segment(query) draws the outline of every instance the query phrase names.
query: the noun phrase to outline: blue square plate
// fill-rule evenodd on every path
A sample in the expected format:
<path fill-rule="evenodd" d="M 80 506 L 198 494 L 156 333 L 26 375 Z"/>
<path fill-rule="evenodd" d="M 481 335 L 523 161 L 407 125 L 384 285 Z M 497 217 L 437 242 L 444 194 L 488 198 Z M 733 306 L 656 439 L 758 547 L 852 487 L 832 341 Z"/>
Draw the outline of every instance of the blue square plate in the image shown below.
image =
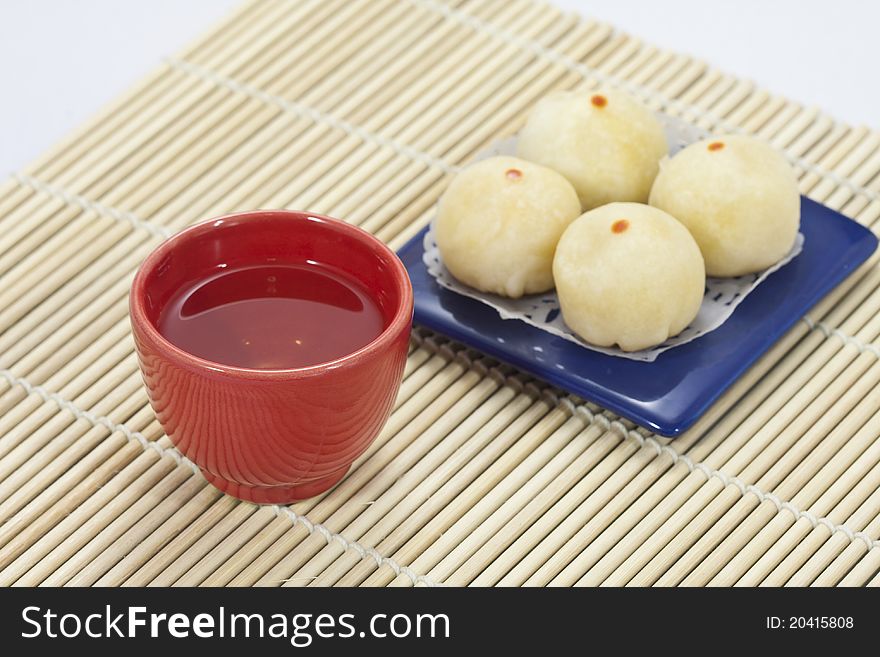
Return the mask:
<path fill-rule="evenodd" d="M 412 279 L 415 301 L 415 321 L 614 412 L 664 436 L 676 436 L 691 426 L 711 404 L 793 324 L 873 253 L 879 242 L 870 230 L 832 210 L 802 196 L 801 231 L 806 237 L 802 253 L 755 289 L 720 328 L 689 343 L 664 352 L 652 363 L 622 359 L 589 350 L 517 320 L 503 320 L 493 308 L 439 286 L 426 270 L 422 260 L 425 228 L 398 252 Z"/>

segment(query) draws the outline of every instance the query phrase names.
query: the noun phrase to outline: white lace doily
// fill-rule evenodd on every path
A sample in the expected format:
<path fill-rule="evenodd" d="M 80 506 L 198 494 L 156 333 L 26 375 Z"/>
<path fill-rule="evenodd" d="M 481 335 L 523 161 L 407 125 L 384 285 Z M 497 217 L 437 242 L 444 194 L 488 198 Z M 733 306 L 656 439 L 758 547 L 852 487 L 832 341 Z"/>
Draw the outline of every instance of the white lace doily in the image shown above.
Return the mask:
<path fill-rule="evenodd" d="M 740 302 L 771 274 L 795 258 L 803 249 L 804 235 L 799 233 L 792 249 L 784 259 L 762 272 L 735 278 L 707 278 L 705 295 L 697 317 L 684 331 L 653 348 L 628 353 L 617 348 L 603 348 L 585 342 L 570 330 L 563 320 L 555 291 L 514 299 L 481 292 L 462 283 L 453 277 L 443 264 L 434 238 L 433 224 L 425 236 L 423 260 L 429 273 L 443 287 L 486 304 L 495 309 L 503 319 L 519 320 L 592 350 L 610 355 L 639 361 L 652 362 L 663 352 L 692 341 L 720 327 L 731 315 Z M 666 130 L 672 153 L 701 138 L 700 134 L 694 127 L 666 115 L 658 115 Z M 496 155 L 514 155 L 516 148 L 516 137 L 496 142 L 476 159 L 483 159 Z"/>

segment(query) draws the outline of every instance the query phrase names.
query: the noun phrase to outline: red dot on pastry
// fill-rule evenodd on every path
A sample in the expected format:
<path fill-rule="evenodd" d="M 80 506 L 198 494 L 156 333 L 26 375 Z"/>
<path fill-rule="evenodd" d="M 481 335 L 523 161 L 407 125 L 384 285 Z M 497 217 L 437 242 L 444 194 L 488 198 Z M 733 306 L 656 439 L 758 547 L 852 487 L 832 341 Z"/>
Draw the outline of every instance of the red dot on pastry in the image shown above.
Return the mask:
<path fill-rule="evenodd" d="M 612 224 L 611 229 L 612 232 L 617 234 L 625 232 L 629 227 L 629 221 L 626 219 L 619 219 Z"/>
<path fill-rule="evenodd" d="M 596 94 L 591 97 L 591 103 L 596 107 L 601 108 L 606 106 L 608 101 L 605 96 L 600 94 Z"/>
<path fill-rule="evenodd" d="M 720 150 L 724 148 L 724 143 L 719 141 L 717 141 L 710 143 L 707 147 L 709 151 L 716 151 Z"/>
<path fill-rule="evenodd" d="M 505 171 L 505 175 L 508 179 L 513 180 L 518 180 L 523 177 L 523 173 L 520 169 L 512 168 Z"/>

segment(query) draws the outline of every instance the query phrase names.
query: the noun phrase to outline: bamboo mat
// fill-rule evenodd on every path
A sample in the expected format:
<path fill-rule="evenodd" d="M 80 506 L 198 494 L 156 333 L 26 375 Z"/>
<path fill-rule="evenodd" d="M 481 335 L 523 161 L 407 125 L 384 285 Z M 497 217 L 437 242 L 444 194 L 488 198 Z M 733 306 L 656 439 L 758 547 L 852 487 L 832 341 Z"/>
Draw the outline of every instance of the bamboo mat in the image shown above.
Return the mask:
<path fill-rule="evenodd" d="M 0 186 L 0 585 L 284 585 L 288 586 L 535 585 L 859 585 L 880 583 L 880 272 L 877 255 L 818 305 L 739 380 L 690 432 L 670 443 L 424 329 L 415 330 L 400 397 L 386 429 L 341 484 L 323 496 L 287 507 L 257 507 L 220 494 L 184 465 L 154 419 L 141 384 L 128 329 L 127 293 L 134 270 L 162 237 L 205 217 L 258 206 L 307 209 L 361 224 L 397 249 L 425 223 L 451 172 L 492 141 L 516 131 L 534 100 L 553 89 L 612 84 L 635 92 L 651 106 L 715 132 L 741 131 L 758 135 L 784 151 L 798 171 L 802 192 L 874 228 L 880 224 L 880 133 L 840 123 L 678 54 L 659 50 L 609 27 L 524 0 L 325 0 L 250 1 L 179 55 L 167 61 L 57 146 Z"/>

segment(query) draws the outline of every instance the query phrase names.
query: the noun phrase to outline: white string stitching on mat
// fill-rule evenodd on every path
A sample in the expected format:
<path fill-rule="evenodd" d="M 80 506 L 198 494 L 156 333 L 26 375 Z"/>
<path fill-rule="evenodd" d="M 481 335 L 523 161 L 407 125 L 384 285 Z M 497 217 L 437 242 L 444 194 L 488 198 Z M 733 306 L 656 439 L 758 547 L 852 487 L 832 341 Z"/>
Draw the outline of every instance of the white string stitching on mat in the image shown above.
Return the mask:
<path fill-rule="evenodd" d="M 216 85 L 278 107 L 285 111 L 314 122 L 328 125 L 366 142 L 389 148 L 402 155 L 430 167 L 437 168 L 447 173 L 456 173 L 460 168 L 430 154 L 412 147 L 407 144 L 369 130 L 328 113 L 298 102 L 288 100 L 282 97 L 270 94 L 260 89 L 233 79 L 192 63 L 176 58 L 168 57 L 163 60 L 171 66 Z"/>
<path fill-rule="evenodd" d="M 811 512 L 802 510 L 772 493 L 765 492 L 751 484 L 747 484 L 737 477 L 729 475 L 702 462 L 694 462 L 689 456 L 679 453 L 668 445 L 664 445 L 653 437 L 628 428 L 618 419 L 610 419 L 603 414 L 595 413 L 584 404 L 576 404 L 568 397 L 560 397 L 549 388 L 540 389 L 532 382 L 526 384 L 497 372 L 500 376 L 517 390 L 524 390 L 534 398 L 544 398 L 551 406 L 562 408 L 571 416 L 579 416 L 589 426 L 598 426 L 604 431 L 611 431 L 623 438 L 636 442 L 640 448 L 650 448 L 659 456 L 665 454 L 671 458 L 673 465 L 682 462 L 690 472 L 699 471 L 708 479 L 717 478 L 725 487 L 731 485 L 738 489 L 742 497 L 751 492 L 760 502 L 769 501 L 776 507 L 777 513 L 786 510 L 797 520 L 802 518 L 808 521 L 814 529 L 823 524 L 832 534 L 841 533 L 851 541 L 860 540 L 871 550 L 880 546 L 880 540 L 875 540 L 863 531 L 854 531 L 844 525 L 835 523 L 826 517 L 818 517 Z M 412 338 L 418 345 L 441 355 L 457 352 L 446 344 L 440 345 L 431 336 L 424 336 L 418 329 L 413 331 Z M 470 358 L 462 351 L 457 353 L 456 359 L 465 362 Z"/>
<path fill-rule="evenodd" d="M 435 12 L 471 28 L 475 31 L 484 33 L 557 64 L 588 79 L 592 78 L 610 86 L 621 88 L 646 100 L 658 100 L 663 108 L 683 113 L 689 113 L 727 132 L 742 134 L 750 133 L 701 108 L 670 98 L 648 88 L 602 72 L 588 66 L 558 51 L 548 48 L 533 40 L 509 31 L 457 9 L 448 6 L 436 0 L 408 0 L 412 3 Z M 871 201 L 880 200 L 880 193 L 856 184 L 836 174 L 795 155 L 783 150 L 784 156 L 793 164 L 822 178 L 827 179 L 855 194 L 863 196 Z"/>
<path fill-rule="evenodd" d="M 836 328 L 831 327 L 820 321 L 815 321 L 806 314 L 801 320 L 812 330 L 816 330 L 823 334 L 826 338 L 835 337 L 845 343 L 856 347 L 860 353 L 871 353 L 880 360 L 880 347 L 874 344 L 866 343 L 856 337 L 851 336 Z"/>
<path fill-rule="evenodd" d="M 0 378 L 5 380 L 12 386 L 20 386 L 28 394 L 36 394 L 44 400 L 53 402 L 60 408 L 69 412 L 76 418 L 85 420 L 93 425 L 102 427 L 111 432 L 120 432 L 130 441 L 134 441 L 146 451 L 154 451 L 159 457 L 172 459 L 178 466 L 185 466 L 198 476 L 203 477 L 199 467 L 175 448 L 166 448 L 122 424 L 117 423 L 105 416 L 98 415 L 80 408 L 71 401 L 39 385 L 32 384 L 6 368 L 0 368 Z M 311 521 L 304 515 L 297 514 L 290 508 L 278 504 L 269 506 L 278 517 L 284 516 L 294 525 L 301 524 L 310 535 L 319 534 L 329 546 L 336 541 L 345 551 L 352 550 L 362 559 L 371 558 L 379 567 L 386 565 L 397 575 L 404 575 L 415 584 L 422 583 L 430 587 L 444 586 L 427 577 L 416 573 L 406 566 L 399 565 L 394 559 L 382 555 L 373 548 L 362 545 L 357 541 L 346 538 L 341 534 L 332 531 L 323 524 Z"/>
<path fill-rule="evenodd" d="M 139 218 L 131 212 L 125 211 L 90 200 L 80 195 L 68 191 L 60 187 L 51 185 L 24 173 L 13 173 L 13 178 L 23 185 L 58 198 L 73 206 L 78 207 L 85 211 L 91 210 L 99 214 L 144 230 L 154 235 L 165 238 L 170 237 L 173 231 Z"/>

